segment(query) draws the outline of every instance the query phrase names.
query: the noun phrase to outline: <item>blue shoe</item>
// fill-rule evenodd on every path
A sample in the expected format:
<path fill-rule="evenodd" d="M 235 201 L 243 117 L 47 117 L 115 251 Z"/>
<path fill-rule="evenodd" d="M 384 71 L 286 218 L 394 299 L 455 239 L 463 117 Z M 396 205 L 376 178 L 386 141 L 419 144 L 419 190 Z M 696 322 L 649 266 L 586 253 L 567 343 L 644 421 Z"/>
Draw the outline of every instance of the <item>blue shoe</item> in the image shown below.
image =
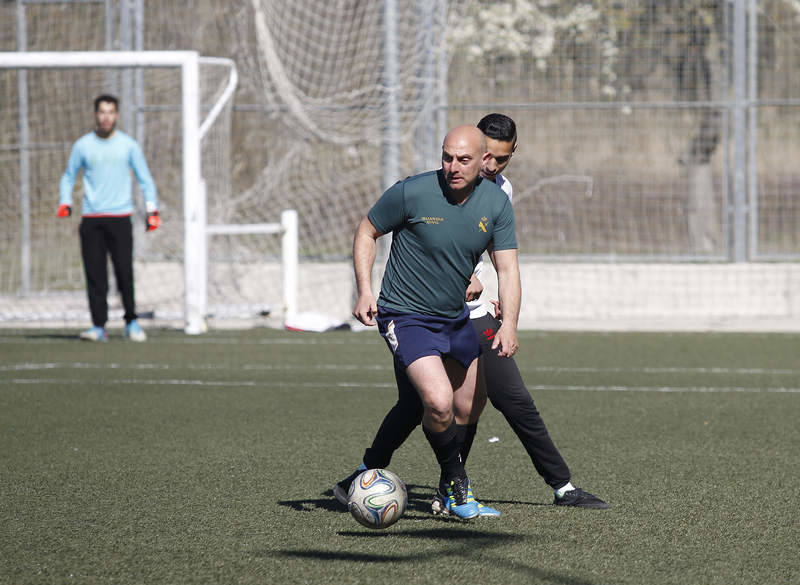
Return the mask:
<path fill-rule="evenodd" d="M 473 501 L 477 503 L 479 510 L 479 517 L 500 517 L 501 515 L 500 511 L 491 507 L 485 505 L 479 502 L 474 498 L 471 486 L 472 485 L 468 484 L 468 492 L 467 501 Z"/>
<path fill-rule="evenodd" d="M 437 489 L 437 493 L 432 504 L 432 512 L 436 515 L 445 515 L 449 513 L 456 501 L 451 494 L 446 499 Z M 496 509 L 478 502 L 474 497 L 471 485 L 467 480 L 467 503 L 475 503 L 478 508 L 478 516 L 483 517 L 501 517 L 501 512 Z"/>
<path fill-rule="evenodd" d="M 88 341 L 99 342 L 105 342 L 108 340 L 107 333 L 103 327 L 94 326 L 84 331 L 79 334 L 80 339 Z"/>
<path fill-rule="evenodd" d="M 431 503 L 431 511 L 433 515 L 441 515 L 446 516 L 450 514 L 450 509 L 453 503 L 449 496 L 444 494 L 438 489 L 437 490 Z M 497 510 L 483 504 L 474 499 L 470 484 L 468 491 L 467 501 L 474 501 L 477 503 L 480 517 L 498 517 L 502 514 Z"/>
<path fill-rule="evenodd" d="M 146 341 L 147 337 L 145 333 L 140 326 L 135 318 L 125 326 L 124 333 L 125 338 L 135 342 L 142 342 Z"/>
<path fill-rule="evenodd" d="M 450 514 L 462 519 L 470 519 L 479 516 L 480 512 L 478 504 L 474 498 L 468 500 L 469 488 L 469 480 L 466 478 L 454 478 L 447 488 L 448 499 L 447 506 Z"/>

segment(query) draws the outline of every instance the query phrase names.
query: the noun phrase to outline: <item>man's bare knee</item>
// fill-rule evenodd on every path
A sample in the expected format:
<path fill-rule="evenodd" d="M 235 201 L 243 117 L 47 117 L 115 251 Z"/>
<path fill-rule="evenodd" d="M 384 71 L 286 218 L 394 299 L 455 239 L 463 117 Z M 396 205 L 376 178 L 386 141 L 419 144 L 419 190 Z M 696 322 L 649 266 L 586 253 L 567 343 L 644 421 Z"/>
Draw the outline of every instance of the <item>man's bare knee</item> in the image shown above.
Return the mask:
<path fill-rule="evenodd" d="M 427 418 L 438 425 L 447 425 L 453 418 L 453 412 L 452 403 L 448 403 L 445 401 L 439 401 L 427 404 L 425 407 Z"/>

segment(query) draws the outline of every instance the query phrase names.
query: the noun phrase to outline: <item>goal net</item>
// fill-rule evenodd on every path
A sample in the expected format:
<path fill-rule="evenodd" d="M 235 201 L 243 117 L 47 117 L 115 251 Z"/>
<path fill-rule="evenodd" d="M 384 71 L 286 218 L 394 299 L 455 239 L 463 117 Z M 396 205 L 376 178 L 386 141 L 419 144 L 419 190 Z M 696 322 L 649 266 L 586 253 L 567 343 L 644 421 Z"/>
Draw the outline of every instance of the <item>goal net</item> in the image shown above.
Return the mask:
<path fill-rule="evenodd" d="M 202 284 L 190 304 L 179 265 L 199 248 L 185 244 L 183 205 L 181 106 L 178 69 L 139 69 L 145 81 L 137 86 L 135 71 L 94 67 L 95 73 L 61 70 L 29 71 L 27 147 L 20 148 L 18 70 L 0 73 L 0 183 L 8 199 L 1 227 L 0 324 L 27 315 L 87 320 L 74 220 L 54 220 L 55 188 L 72 140 L 91 128 L 91 98 L 108 84 L 122 95 L 122 127 L 142 141 L 165 204 L 165 227 L 153 234 L 136 233 L 137 295 L 142 312 L 182 317 L 187 305 L 198 318 L 269 315 L 268 320 L 284 312 L 281 238 L 271 231 L 285 209 L 297 210 L 299 259 L 297 307 L 347 321 L 352 307 L 351 245 L 354 227 L 389 183 L 438 166 L 440 141 L 449 126 L 475 123 L 488 112 L 504 112 L 516 119 L 520 142 L 507 175 L 513 183 L 523 287 L 521 327 L 602 326 L 723 328 L 739 319 L 782 326 L 800 316 L 800 233 L 792 119 L 797 113 L 797 81 L 784 74 L 797 68 L 798 3 L 784 0 L 697 3 L 679 14 L 658 2 L 588 3 L 581 0 L 354 1 L 194 0 L 184 3 L 135 0 L 65 0 L 61 2 L 0 2 L 0 51 L 31 50 L 169 49 L 184 47 L 234 60 L 239 76 L 235 107 L 226 106 L 201 143 L 202 174 L 207 185 L 206 233 L 207 263 L 197 264 Z M 225 84 L 223 69 L 200 66 L 201 119 L 206 117 Z M 27 156 L 28 198 L 19 197 L 23 156 Z M 496 285 L 490 266 L 486 266 L 486 288 Z M 231 224 L 256 224 L 231 234 Z M 173 268 L 172 281 L 157 265 Z M 17 24 L 23 10 L 28 25 Z"/>
<path fill-rule="evenodd" d="M 136 307 L 141 316 L 187 323 L 187 330 L 200 331 L 207 314 L 231 312 L 235 306 L 256 310 L 250 304 L 269 302 L 269 290 L 237 291 L 225 240 L 230 230 L 219 229 L 211 247 L 206 247 L 206 218 L 223 225 L 232 195 L 230 142 L 232 97 L 236 84 L 236 71 L 231 59 L 202 58 L 192 51 L 141 52 L 0 53 L 0 98 L 5 106 L 0 111 L 0 190 L 19 195 L 10 199 L 0 221 L 4 242 L 0 250 L 0 323 L 87 322 L 88 315 L 77 231 L 82 195 L 82 181 L 76 181 L 73 218 L 57 219 L 58 184 L 73 141 L 93 128 L 93 99 L 106 92 L 121 96 L 121 128 L 140 142 L 158 189 L 163 228 L 145 235 L 143 201 L 138 192 L 134 199 L 139 208 L 134 215 Z M 109 325 L 120 322 L 121 308 L 111 282 Z M 281 288 L 276 288 L 275 302 L 281 305 Z"/>
<path fill-rule="evenodd" d="M 797 321 L 799 304 L 795 293 L 800 273 L 795 265 L 744 261 L 746 215 L 743 159 L 757 160 L 740 112 L 745 112 L 744 0 L 710 5 L 678 15 L 656 2 L 628 2 L 624 7 L 574 1 L 360 2 L 319 3 L 301 0 L 290 5 L 272 0 L 238 0 L 232 13 L 237 38 L 249 40 L 237 49 L 237 62 L 248 66 L 248 98 L 255 108 L 237 115 L 261 122 L 266 142 L 273 148 L 266 152 L 252 190 L 298 206 L 304 227 L 301 245 L 308 259 L 334 260 L 349 254 L 353 228 L 387 183 L 438 165 L 437 149 L 447 126 L 476 123 L 484 114 L 499 110 L 516 118 L 521 140 L 508 174 L 515 186 L 515 209 L 524 287 L 521 327 L 578 327 L 665 328 L 782 327 L 788 316 Z M 317 282 L 317 305 L 330 309 L 335 300 L 349 299 L 344 288 L 332 288 L 348 280 L 347 267 L 334 278 L 328 273 Z M 796 229 L 765 230 L 771 243 L 797 254 Z M 781 202 L 781 225 L 795 225 L 796 204 Z M 740 101 L 732 103 L 730 82 L 735 82 Z M 775 63 L 794 63 L 794 51 Z M 486 286 L 496 283 L 487 267 Z M 755 168 L 749 168 L 749 180 L 756 182 Z M 750 35 L 750 50 L 759 43 Z M 782 137 L 776 144 L 792 145 Z"/>

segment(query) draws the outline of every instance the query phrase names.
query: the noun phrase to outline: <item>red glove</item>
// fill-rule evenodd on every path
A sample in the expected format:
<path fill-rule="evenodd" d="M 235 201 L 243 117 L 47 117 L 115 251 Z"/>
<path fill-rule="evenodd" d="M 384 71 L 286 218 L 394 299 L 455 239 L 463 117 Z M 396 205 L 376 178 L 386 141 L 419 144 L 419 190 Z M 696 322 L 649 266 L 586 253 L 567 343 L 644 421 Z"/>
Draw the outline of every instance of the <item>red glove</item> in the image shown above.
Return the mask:
<path fill-rule="evenodd" d="M 62 218 L 71 216 L 71 206 L 67 204 L 60 204 L 57 211 L 57 217 Z"/>
<path fill-rule="evenodd" d="M 147 232 L 156 230 L 157 228 L 161 226 L 161 219 L 157 210 L 151 212 L 147 214 L 146 227 Z"/>

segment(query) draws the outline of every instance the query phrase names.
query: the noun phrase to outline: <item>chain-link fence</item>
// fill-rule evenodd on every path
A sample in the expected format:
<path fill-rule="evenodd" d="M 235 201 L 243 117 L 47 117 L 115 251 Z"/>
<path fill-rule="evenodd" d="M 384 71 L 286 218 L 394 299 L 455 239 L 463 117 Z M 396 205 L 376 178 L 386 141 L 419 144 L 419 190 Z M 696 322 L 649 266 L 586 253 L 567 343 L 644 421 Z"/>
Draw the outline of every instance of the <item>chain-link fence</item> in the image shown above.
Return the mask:
<path fill-rule="evenodd" d="M 712 262 L 800 259 L 800 217 L 797 127 L 800 103 L 800 4 L 790 0 L 563 0 L 470 1 L 456 4 L 440 0 L 318 3 L 304 0 L 288 4 L 265 0 L 162 2 L 139 0 L 112 0 L 48 2 L 17 0 L 0 3 L 0 50 L 191 49 L 236 60 L 240 81 L 232 116 L 230 192 L 209 192 L 209 212 L 230 221 L 272 221 L 284 207 L 297 208 L 301 219 L 301 255 L 307 260 L 330 261 L 349 257 L 353 227 L 389 181 L 438 165 L 438 144 L 447 126 L 475 122 L 490 110 L 506 113 L 518 122 L 519 146 L 506 173 L 514 184 L 518 234 L 522 259 L 551 261 Z M 162 157 L 149 129 L 168 108 L 167 102 L 146 103 L 133 71 L 121 74 L 115 85 L 129 103 L 122 127 L 138 128 L 149 159 Z M 277 244 L 246 236 L 235 240 L 220 238 L 210 253 L 219 259 L 247 262 L 278 254 Z M 7 134 L 0 137 L 4 206 L 17 211 L 20 150 Z M 82 95 L 66 77 L 55 90 L 53 104 L 26 114 L 58 126 L 64 103 Z M 30 194 L 31 225 L 50 225 L 56 185 Z M 57 173 L 63 163 L 53 159 L 52 144 L 30 144 L 30 174 Z M 13 257 L 19 241 L 16 219 L 3 215 L 4 256 Z M 14 79 L 0 79 L 0 95 L 5 103 L 19 99 Z M 179 194 L 179 178 L 164 168 L 155 179 Z M 48 226 L 49 247 L 62 245 Z M 14 292 L 18 282 L 3 282 L 3 292 Z"/>

